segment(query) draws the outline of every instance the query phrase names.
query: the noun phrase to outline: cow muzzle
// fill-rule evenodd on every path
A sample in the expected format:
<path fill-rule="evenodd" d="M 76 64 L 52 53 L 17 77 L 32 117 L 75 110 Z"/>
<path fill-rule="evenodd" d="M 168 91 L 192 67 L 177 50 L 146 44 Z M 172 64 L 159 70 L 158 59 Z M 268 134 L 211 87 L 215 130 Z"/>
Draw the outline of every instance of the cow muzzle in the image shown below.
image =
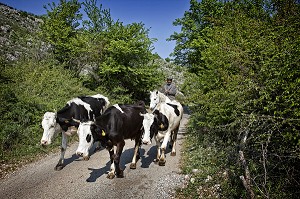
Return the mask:
<path fill-rule="evenodd" d="M 146 139 L 144 139 L 142 140 L 143 144 L 150 145 L 151 143 L 151 141 Z"/>
<path fill-rule="evenodd" d="M 44 146 L 51 144 L 49 142 L 45 140 L 41 140 L 41 145 Z"/>

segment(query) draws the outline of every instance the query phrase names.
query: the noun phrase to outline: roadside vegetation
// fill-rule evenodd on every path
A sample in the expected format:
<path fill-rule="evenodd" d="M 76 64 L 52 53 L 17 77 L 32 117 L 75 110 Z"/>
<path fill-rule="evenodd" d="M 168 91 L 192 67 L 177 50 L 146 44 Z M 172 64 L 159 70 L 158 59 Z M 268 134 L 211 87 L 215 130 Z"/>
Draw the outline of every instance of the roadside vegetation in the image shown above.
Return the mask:
<path fill-rule="evenodd" d="M 187 67 L 188 71 L 183 89 L 192 113 L 189 123 L 189 133 L 183 159 L 183 172 L 188 175 L 190 182 L 186 188 L 178 192 L 180 198 L 299 198 L 300 183 L 300 117 L 300 106 L 299 102 L 300 90 L 300 31 L 300 6 L 299 1 L 261 0 L 233 1 L 207 0 L 198 1 L 191 0 L 190 9 L 186 11 L 183 17 L 175 20 L 174 25 L 182 25 L 181 32 L 172 35 L 169 40 L 175 40 L 177 44 L 174 53 L 176 63 Z"/>

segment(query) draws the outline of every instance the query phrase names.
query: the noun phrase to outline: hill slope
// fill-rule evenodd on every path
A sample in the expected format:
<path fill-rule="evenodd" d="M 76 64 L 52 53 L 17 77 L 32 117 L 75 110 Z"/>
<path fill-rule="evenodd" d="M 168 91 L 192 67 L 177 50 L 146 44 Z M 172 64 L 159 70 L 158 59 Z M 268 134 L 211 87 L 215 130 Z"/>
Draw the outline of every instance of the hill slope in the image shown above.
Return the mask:
<path fill-rule="evenodd" d="M 42 23 L 42 19 L 35 15 L 22 11 L 17 10 L 11 7 L 4 4 L 0 3 L 0 54 L 5 60 L 13 61 L 19 58 L 32 44 L 40 23 Z"/>

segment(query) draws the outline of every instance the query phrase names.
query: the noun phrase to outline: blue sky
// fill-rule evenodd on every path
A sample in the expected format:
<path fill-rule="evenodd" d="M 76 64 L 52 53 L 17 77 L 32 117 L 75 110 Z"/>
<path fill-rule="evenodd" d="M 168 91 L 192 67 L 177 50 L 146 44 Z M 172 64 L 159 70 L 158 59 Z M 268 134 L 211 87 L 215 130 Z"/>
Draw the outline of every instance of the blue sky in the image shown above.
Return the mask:
<path fill-rule="evenodd" d="M 110 9 L 111 15 L 114 20 L 118 19 L 125 24 L 136 22 L 140 22 L 144 23 L 146 28 L 150 29 L 149 36 L 151 38 L 156 38 L 159 40 L 154 43 L 154 48 L 153 53 L 157 52 L 162 58 L 168 58 L 170 53 L 172 53 L 175 46 L 175 41 L 166 41 L 169 36 L 175 32 L 180 32 L 180 27 L 172 25 L 173 21 L 178 18 L 182 18 L 184 14 L 189 8 L 189 0 L 98 0 L 97 3 L 102 4 L 104 9 Z M 46 10 L 42 6 L 52 2 L 59 2 L 59 0 L 0 0 L 0 2 L 20 10 L 26 11 L 34 14 L 39 15 L 46 14 Z M 81 3 L 84 0 L 80 0 Z"/>

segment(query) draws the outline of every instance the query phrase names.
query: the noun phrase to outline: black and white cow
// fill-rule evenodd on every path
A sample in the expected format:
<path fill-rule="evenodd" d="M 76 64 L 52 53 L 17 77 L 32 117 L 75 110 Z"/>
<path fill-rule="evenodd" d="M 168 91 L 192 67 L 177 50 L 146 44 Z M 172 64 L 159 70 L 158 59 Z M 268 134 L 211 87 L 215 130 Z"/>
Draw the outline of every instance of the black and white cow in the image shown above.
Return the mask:
<path fill-rule="evenodd" d="M 79 145 L 76 154 L 84 157 L 88 156 L 88 152 L 94 141 L 99 141 L 105 145 L 110 155 L 111 167 L 109 172 L 107 178 L 111 179 L 115 177 L 115 173 L 117 177 L 123 177 L 123 172 L 120 168 L 120 160 L 124 145 L 125 145 L 125 139 L 135 139 L 135 146 L 133 158 L 130 166 L 131 170 L 136 168 L 136 162 L 139 158 L 139 148 L 141 144 L 141 136 L 143 132 L 142 125 L 143 117 L 139 114 L 147 112 L 144 103 L 141 104 L 129 105 L 119 105 L 117 104 L 112 106 L 105 111 L 104 114 L 98 117 L 97 118 L 95 123 L 91 122 L 81 122 L 78 129 L 79 139 Z M 116 154 L 114 151 L 114 146 L 116 146 Z"/>
<path fill-rule="evenodd" d="M 54 138 L 58 133 L 62 132 L 61 155 L 57 165 L 56 164 L 55 170 L 60 170 L 65 166 L 63 165 L 65 152 L 67 147 L 68 137 L 70 135 L 77 131 L 78 123 L 73 120 L 73 119 L 81 121 L 94 121 L 96 117 L 100 116 L 108 107 L 110 103 L 107 97 L 100 94 L 90 96 L 81 96 L 68 101 L 66 105 L 62 109 L 57 112 L 45 112 L 42 122 L 42 126 L 44 130 L 43 135 L 41 141 L 41 145 L 45 146 L 50 144 Z M 76 126 L 75 130 L 71 128 Z"/>
<path fill-rule="evenodd" d="M 161 93 L 156 91 L 150 94 L 150 98 L 151 102 L 150 103 L 150 108 L 154 108 L 153 113 L 140 114 L 144 117 L 143 121 L 144 133 L 142 140 L 143 144 L 151 144 L 151 140 L 154 136 L 156 142 L 157 148 L 157 156 L 156 160 L 160 166 L 164 166 L 166 161 L 165 158 L 165 153 L 168 142 L 171 137 L 171 143 L 172 147 L 171 156 L 176 156 L 176 145 L 177 135 L 183 114 L 183 108 L 181 104 L 175 100 L 172 101 L 157 99 L 166 97 Z"/>

